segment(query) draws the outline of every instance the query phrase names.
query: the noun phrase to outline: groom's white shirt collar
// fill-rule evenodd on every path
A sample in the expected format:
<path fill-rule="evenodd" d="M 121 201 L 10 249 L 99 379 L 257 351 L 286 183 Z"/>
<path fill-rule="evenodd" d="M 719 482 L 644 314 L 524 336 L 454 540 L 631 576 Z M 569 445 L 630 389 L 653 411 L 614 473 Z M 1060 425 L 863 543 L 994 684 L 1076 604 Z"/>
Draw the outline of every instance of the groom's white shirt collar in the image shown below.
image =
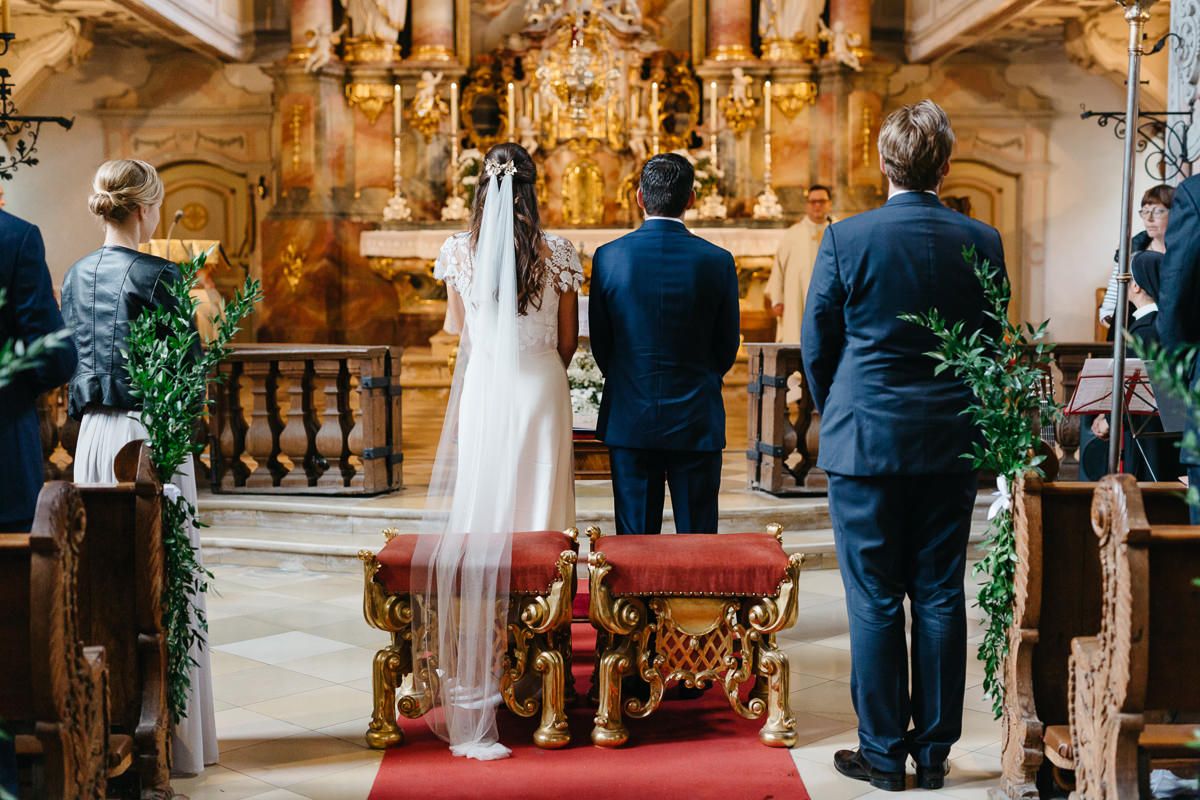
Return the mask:
<path fill-rule="evenodd" d="M 900 188 L 892 187 L 889 190 L 888 200 L 892 199 L 891 198 L 901 194 L 910 193 L 916 193 L 921 190 L 904 189 Z M 922 190 L 926 193 L 937 197 L 938 193 L 933 190 Z"/>
<path fill-rule="evenodd" d="M 663 220 L 670 221 L 678 223 L 686 228 L 686 223 L 681 219 L 676 217 L 660 216 L 650 215 L 644 217 L 644 222 Z"/>

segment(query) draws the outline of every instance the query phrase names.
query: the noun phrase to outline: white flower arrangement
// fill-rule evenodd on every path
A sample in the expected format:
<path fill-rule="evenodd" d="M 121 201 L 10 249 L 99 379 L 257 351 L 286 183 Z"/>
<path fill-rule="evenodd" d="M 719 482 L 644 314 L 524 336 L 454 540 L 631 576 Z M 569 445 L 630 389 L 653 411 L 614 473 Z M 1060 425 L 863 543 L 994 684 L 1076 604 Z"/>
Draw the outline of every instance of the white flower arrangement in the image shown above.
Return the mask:
<path fill-rule="evenodd" d="M 599 411 L 600 402 L 604 386 L 604 378 L 590 351 L 586 349 L 580 349 L 575 355 L 567 371 L 572 407 L 576 428 L 594 429 Z"/>

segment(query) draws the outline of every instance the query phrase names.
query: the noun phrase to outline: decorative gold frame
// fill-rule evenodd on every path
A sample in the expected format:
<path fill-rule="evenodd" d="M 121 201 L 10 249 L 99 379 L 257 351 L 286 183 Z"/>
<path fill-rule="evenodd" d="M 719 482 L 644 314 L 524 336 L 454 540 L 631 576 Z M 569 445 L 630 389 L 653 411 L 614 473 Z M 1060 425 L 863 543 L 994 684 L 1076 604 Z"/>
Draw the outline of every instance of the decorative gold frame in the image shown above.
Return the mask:
<path fill-rule="evenodd" d="M 666 116 L 663 110 L 665 103 L 660 104 L 657 122 L 662 152 L 687 148 L 687 143 L 698 124 L 701 107 L 701 101 L 699 84 L 686 64 L 676 64 L 669 71 L 660 89 L 660 98 L 665 99 L 680 91 L 687 95 L 690 105 L 686 127 L 682 134 L 674 134 L 667 132 L 663 124 Z"/>
<path fill-rule="evenodd" d="M 570 628 L 575 587 L 576 550 L 561 551 L 555 566 L 556 578 L 543 594 L 511 594 L 506 628 L 508 635 L 503 657 L 500 690 L 506 706 L 514 713 L 524 717 L 534 716 L 541 707 L 541 721 L 532 738 L 540 748 L 551 749 L 565 747 L 571 741 L 564 707 L 574 696 L 573 682 L 569 681 L 571 658 Z M 412 651 L 415 597 L 408 594 L 390 594 L 375 580 L 380 564 L 375 553 L 363 550 L 358 555 L 364 566 L 363 614 L 369 625 L 390 634 L 392 643 L 375 653 L 372 675 L 373 713 L 364 739 L 371 748 L 383 749 L 403 744 L 403 734 L 396 721 L 396 712 L 415 720 L 430 711 L 438 680 L 433 658 L 414 666 Z M 531 670 L 541 676 L 541 701 L 534 692 L 521 698 L 525 678 Z M 382 531 L 388 542 L 399 533 L 393 527 Z M 572 528 L 563 532 L 575 543 L 578 539 L 578 529 Z M 426 638 L 423 629 L 416 634 L 422 639 Z"/>
<path fill-rule="evenodd" d="M 797 741 L 796 723 L 789 704 L 789 666 L 786 654 L 778 649 L 774 635 L 794 624 L 798 606 L 797 586 L 803 555 L 789 556 L 786 576 L 775 595 L 762 597 L 653 595 L 613 597 L 605 580 L 612 568 L 601 549 L 599 529 L 588 529 L 593 549 L 589 557 L 589 617 L 598 631 L 596 692 L 600 701 L 591 738 L 596 746 L 615 747 L 628 742 L 628 731 L 622 720 L 622 713 L 635 718 L 646 718 L 660 706 L 666 683 L 679 680 L 689 687 L 719 682 L 734 711 L 748 720 L 767 716 L 758 738 L 765 746 L 792 747 Z M 635 672 L 651 687 L 648 700 L 628 699 L 622 702 L 622 677 Z M 748 702 L 742 703 L 738 691 L 751 677 L 757 677 Z M 767 530 L 782 542 L 782 526 L 772 524 Z"/>
<path fill-rule="evenodd" d="M 469 141 L 476 148 L 485 153 L 493 146 L 507 140 L 508 118 L 505 83 L 498 66 L 487 61 L 483 61 L 475 66 L 470 72 L 460 100 L 460 119 Z M 476 103 L 482 98 L 488 96 L 494 97 L 497 103 L 499 124 L 496 133 L 490 136 L 483 135 L 476 127 L 472 111 Z"/>
<path fill-rule="evenodd" d="M 800 81 L 792 83 L 781 83 L 773 86 L 773 101 L 790 121 L 806 106 L 815 105 L 818 95 L 818 87 L 816 83 L 811 81 Z"/>

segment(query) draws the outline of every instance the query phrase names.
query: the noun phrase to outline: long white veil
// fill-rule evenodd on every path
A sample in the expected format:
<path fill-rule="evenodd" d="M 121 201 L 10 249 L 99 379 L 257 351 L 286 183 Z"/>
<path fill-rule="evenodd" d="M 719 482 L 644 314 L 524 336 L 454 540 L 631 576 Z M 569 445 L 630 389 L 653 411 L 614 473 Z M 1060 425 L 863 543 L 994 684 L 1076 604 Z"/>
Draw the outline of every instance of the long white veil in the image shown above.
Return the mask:
<path fill-rule="evenodd" d="M 454 754 L 484 760 L 508 757 L 510 750 L 499 743 L 496 719 L 502 658 L 505 647 L 518 447 L 516 397 L 511 388 L 519 367 L 516 258 L 513 207 L 513 165 L 489 161 L 485 166 L 484 204 L 469 291 L 465 292 L 466 319 L 445 420 L 426 503 L 426 534 L 419 539 L 413 562 L 414 619 L 413 624 L 414 683 L 412 697 L 429 709 L 425 717 L 436 734 L 448 741 Z"/>

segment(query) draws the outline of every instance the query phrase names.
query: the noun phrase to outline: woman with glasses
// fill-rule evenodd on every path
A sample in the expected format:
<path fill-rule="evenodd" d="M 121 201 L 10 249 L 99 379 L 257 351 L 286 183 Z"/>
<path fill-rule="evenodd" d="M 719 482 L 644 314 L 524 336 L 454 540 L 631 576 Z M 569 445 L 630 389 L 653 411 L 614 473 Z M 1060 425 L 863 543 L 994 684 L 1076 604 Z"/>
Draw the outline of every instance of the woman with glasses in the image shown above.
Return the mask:
<path fill-rule="evenodd" d="M 1143 196 L 1139 213 L 1145 227 L 1145 231 L 1136 235 L 1132 242 L 1132 252 L 1135 258 L 1137 254 L 1145 251 L 1166 253 L 1165 238 L 1170 208 L 1173 202 L 1175 191 L 1173 187 L 1162 184 L 1147 190 Z M 1114 265 L 1102 304 L 1099 311 L 1100 321 L 1109 328 L 1109 339 L 1111 340 L 1117 297 L 1118 255 L 1114 255 Z"/>

